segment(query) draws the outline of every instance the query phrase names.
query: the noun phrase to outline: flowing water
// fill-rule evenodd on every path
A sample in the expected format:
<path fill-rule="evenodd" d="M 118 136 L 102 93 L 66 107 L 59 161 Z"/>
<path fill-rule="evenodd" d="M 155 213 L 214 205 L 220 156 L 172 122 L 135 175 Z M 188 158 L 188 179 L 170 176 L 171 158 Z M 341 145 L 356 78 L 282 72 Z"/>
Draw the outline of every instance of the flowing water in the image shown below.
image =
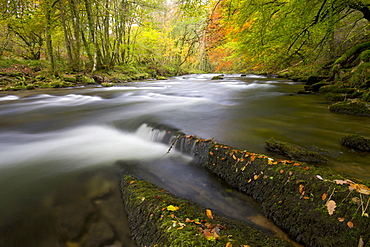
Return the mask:
<path fill-rule="evenodd" d="M 128 173 L 152 182 L 178 195 L 188 198 L 231 218 L 238 219 L 271 234 L 282 235 L 280 231 L 259 213 L 258 205 L 250 198 L 224 185 L 185 155 L 173 150 L 167 155 L 170 144 L 158 142 L 167 132 L 155 130 L 148 126 L 165 126 L 204 138 L 213 138 L 218 142 L 260 153 L 271 155 L 265 148 L 265 139 L 273 138 L 298 144 L 302 146 L 324 148 L 330 155 L 330 162 L 324 166 L 361 178 L 370 179 L 370 169 L 369 154 L 354 151 L 340 146 L 339 139 L 346 135 L 356 133 L 370 138 L 370 119 L 365 117 L 346 116 L 328 112 L 328 105 L 320 95 L 298 95 L 294 93 L 302 89 L 302 85 L 287 80 L 251 75 L 226 75 L 223 80 L 211 80 L 212 74 L 182 76 L 163 81 L 145 81 L 125 84 L 109 88 L 94 87 L 39 90 L 3 93 L 0 97 L 0 246 L 77 246 L 77 242 L 84 242 L 86 246 L 136 246 L 131 239 L 119 192 L 119 179 L 122 173 Z"/>

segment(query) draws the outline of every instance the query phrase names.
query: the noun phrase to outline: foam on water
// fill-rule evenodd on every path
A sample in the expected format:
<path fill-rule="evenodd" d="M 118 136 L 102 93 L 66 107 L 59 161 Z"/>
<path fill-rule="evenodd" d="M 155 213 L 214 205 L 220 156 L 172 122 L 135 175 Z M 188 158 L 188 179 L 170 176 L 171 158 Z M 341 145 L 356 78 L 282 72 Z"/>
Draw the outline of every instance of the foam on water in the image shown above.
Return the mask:
<path fill-rule="evenodd" d="M 17 96 L 13 95 L 6 95 L 8 96 L 4 96 L 0 97 L 0 101 L 9 101 L 21 99 Z"/>
<path fill-rule="evenodd" d="M 163 144 L 144 139 L 143 134 L 144 130 L 149 128 L 144 126 L 136 132 L 141 132 L 141 136 L 134 133 L 124 132 L 109 126 L 84 126 L 77 128 L 35 135 L 16 132 L 0 135 L 1 142 L 0 147 L 0 169 L 6 167 L 10 167 L 14 168 L 31 164 L 45 164 L 50 172 L 60 172 L 83 168 L 89 166 L 104 165 L 106 164 L 111 165 L 118 160 L 145 160 L 158 159 L 166 155 L 169 146 Z M 168 155 L 181 155 L 175 152 L 172 152 Z"/>

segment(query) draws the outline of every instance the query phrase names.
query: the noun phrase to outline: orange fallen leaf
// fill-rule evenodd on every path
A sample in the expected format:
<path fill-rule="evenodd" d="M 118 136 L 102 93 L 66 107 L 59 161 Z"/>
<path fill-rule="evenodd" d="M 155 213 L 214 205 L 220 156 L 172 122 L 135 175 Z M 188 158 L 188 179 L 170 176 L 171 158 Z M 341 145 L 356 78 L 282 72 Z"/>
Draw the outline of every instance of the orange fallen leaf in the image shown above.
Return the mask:
<path fill-rule="evenodd" d="M 133 181 L 130 181 L 130 185 L 131 184 L 135 183 L 135 180 L 131 180 Z"/>
<path fill-rule="evenodd" d="M 232 246 L 231 242 L 227 242 L 225 246 L 226 247 L 232 247 Z"/>
<path fill-rule="evenodd" d="M 305 186 L 301 184 L 299 186 L 299 193 L 302 195 L 304 195 L 305 191 Z"/>
<path fill-rule="evenodd" d="M 254 180 L 257 180 L 259 177 L 259 175 L 254 175 Z"/>
<path fill-rule="evenodd" d="M 176 216 L 173 214 L 171 214 L 170 217 L 173 218 Z"/>
<path fill-rule="evenodd" d="M 329 200 L 327 204 L 326 204 L 328 211 L 329 215 L 332 215 L 335 210 L 336 206 L 336 202 L 332 200 Z"/>
<path fill-rule="evenodd" d="M 206 213 L 207 217 L 213 219 L 214 218 L 212 214 L 212 211 L 210 209 L 206 209 Z"/>
<path fill-rule="evenodd" d="M 189 218 L 186 218 L 185 223 L 194 223 L 194 220 L 190 220 Z"/>
<path fill-rule="evenodd" d="M 309 170 L 309 167 L 305 166 L 303 167 L 302 168 L 302 169 L 307 170 Z"/>
<path fill-rule="evenodd" d="M 256 156 L 251 156 L 250 159 L 253 163 L 254 160 L 255 162 Z"/>
<path fill-rule="evenodd" d="M 321 197 L 322 200 L 325 200 L 327 198 L 327 194 L 325 193 L 323 193 Z"/>
<path fill-rule="evenodd" d="M 211 156 L 214 155 L 214 154 L 211 150 L 209 153 Z"/>
<path fill-rule="evenodd" d="M 232 155 L 233 159 L 236 160 L 237 159 L 235 155 Z"/>
<path fill-rule="evenodd" d="M 303 199 L 307 199 L 305 200 L 311 199 L 307 196 L 304 196 Z"/>
<path fill-rule="evenodd" d="M 295 166 L 300 166 L 302 164 L 296 163 L 292 164 Z"/>
<path fill-rule="evenodd" d="M 340 217 L 338 219 L 339 222 L 343 222 L 345 219 L 346 218 Z"/>
<path fill-rule="evenodd" d="M 293 171 L 289 171 L 288 175 L 289 174 L 291 177 L 293 175 Z"/>
<path fill-rule="evenodd" d="M 284 170 L 283 169 L 278 172 L 283 173 L 284 173 Z"/>
<path fill-rule="evenodd" d="M 355 227 L 354 226 L 353 222 L 349 221 L 348 223 L 347 221 L 347 226 L 351 228 Z"/>

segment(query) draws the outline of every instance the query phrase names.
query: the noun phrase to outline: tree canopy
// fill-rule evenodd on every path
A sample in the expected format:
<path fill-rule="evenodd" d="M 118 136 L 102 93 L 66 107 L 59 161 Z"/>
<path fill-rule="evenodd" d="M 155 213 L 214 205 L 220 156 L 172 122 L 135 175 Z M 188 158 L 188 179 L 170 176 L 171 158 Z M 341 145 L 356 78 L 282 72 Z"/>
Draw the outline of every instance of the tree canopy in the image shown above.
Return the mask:
<path fill-rule="evenodd" d="M 301 64 L 313 66 L 332 63 L 344 54 L 352 47 L 369 41 L 370 2 L 366 0 L 203 0 L 181 0 L 175 1 L 135 0 L 18 0 L 14 1 L 0 0 L 0 58 L 47 59 L 53 72 L 62 64 L 73 71 L 88 70 L 93 72 L 99 70 L 132 65 L 152 68 L 153 73 L 179 73 L 196 69 L 203 71 L 230 71 L 259 70 L 276 71 Z"/>

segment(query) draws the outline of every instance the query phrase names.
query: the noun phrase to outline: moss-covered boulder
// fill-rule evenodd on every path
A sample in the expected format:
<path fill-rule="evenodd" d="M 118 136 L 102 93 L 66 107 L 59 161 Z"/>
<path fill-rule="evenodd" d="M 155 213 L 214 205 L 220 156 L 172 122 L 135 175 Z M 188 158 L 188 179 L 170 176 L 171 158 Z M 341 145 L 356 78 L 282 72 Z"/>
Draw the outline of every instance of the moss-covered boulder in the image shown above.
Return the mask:
<path fill-rule="evenodd" d="M 370 139 L 367 139 L 357 134 L 353 134 L 355 135 L 349 135 L 342 138 L 341 137 L 340 143 L 344 146 L 358 150 L 363 151 L 370 151 Z"/>
<path fill-rule="evenodd" d="M 212 80 L 222 80 L 223 78 L 223 76 L 221 75 L 216 75 L 218 76 L 214 76 L 213 75 Z"/>
<path fill-rule="evenodd" d="M 330 111 L 344 114 L 355 115 L 366 116 L 370 116 L 370 108 L 368 103 L 358 100 L 354 100 L 356 101 L 348 101 L 338 102 L 328 107 Z"/>
<path fill-rule="evenodd" d="M 285 156 L 291 159 L 310 163 L 327 163 L 327 159 L 324 156 L 317 152 L 309 150 L 303 147 L 286 142 L 279 141 L 274 139 L 270 139 L 265 141 L 268 149 L 272 151 L 277 152 L 280 154 Z"/>
<path fill-rule="evenodd" d="M 202 157 L 203 163 L 207 169 L 222 179 L 229 185 L 242 191 L 251 196 L 261 203 L 262 213 L 290 235 L 295 240 L 307 247 L 328 246 L 370 246 L 370 222 L 369 218 L 370 210 L 368 204 L 370 200 L 370 182 L 357 180 L 337 173 L 329 169 L 312 166 L 306 163 L 302 163 L 286 160 L 272 158 L 264 155 L 233 148 L 223 144 L 206 142 L 193 136 L 184 137 L 183 146 L 193 147 L 195 157 Z M 208 151 L 201 156 L 198 152 L 206 147 Z"/>
<path fill-rule="evenodd" d="M 178 197 L 146 181 L 135 179 L 129 176 L 125 176 L 122 180 L 121 184 L 123 199 L 128 216 L 133 235 L 139 246 L 161 246 L 165 247 L 172 246 L 192 247 L 197 246 L 267 246 L 292 246 L 279 238 L 269 236 L 242 223 L 237 221 L 228 219 L 212 212 L 212 211 L 186 199 Z"/>

